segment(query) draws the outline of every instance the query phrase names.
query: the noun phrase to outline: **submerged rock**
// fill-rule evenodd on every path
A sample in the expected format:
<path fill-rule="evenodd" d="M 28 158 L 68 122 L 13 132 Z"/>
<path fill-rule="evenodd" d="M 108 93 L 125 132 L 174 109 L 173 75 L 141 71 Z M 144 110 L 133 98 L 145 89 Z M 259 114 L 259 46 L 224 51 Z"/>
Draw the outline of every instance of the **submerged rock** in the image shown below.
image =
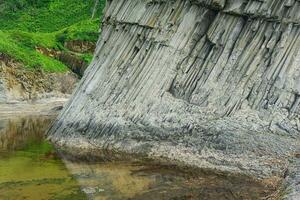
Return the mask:
<path fill-rule="evenodd" d="M 136 153 L 177 163 L 233 173 L 241 173 L 267 180 L 274 184 L 289 176 L 289 171 L 297 171 L 291 161 L 299 159 L 293 155 L 299 151 L 300 119 L 300 28 L 299 1 L 268 0 L 264 1 L 244 0 L 208 0 L 142 1 L 109 0 L 107 4 L 103 21 L 102 33 L 98 43 L 93 61 L 87 70 L 76 92 L 49 132 L 50 139 L 60 144 L 88 148 L 108 149 L 130 153 Z"/>

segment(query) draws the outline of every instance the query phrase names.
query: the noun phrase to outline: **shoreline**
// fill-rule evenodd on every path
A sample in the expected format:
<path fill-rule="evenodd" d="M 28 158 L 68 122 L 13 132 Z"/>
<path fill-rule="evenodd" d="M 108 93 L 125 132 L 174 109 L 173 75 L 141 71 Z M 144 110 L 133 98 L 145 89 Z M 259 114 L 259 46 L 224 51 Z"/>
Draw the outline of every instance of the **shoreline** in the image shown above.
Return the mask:
<path fill-rule="evenodd" d="M 173 168 L 187 174 L 193 174 L 195 175 L 203 173 L 212 173 L 218 176 L 232 178 L 243 177 L 249 180 L 259 183 L 268 188 L 273 188 L 274 192 L 268 196 L 268 199 L 273 200 L 296 200 L 299 194 L 300 190 L 297 167 L 290 166 L 287 170 L 289 174 L 283 174 L 282 177 L 260 177 L 242 170 L 234 170 L 215 167 L 217 166 L 197 166 L 190 163 L 174 159 L 168 157 L 163 155 L 152 155 L 148 154 L 134 153 L 124 150 L 118 150 L 111 146 L 106 149 L 96 145 L 96 143 L 99 144 L 99 142 L 90 142 L 83 138 L 54 138 L 50 136 L 46 138 L 60 151 L 65 152 L 75 158 L 90 157 L 90 159 L 105 160 L 109 157 L 109 161 L 113 162 L 124 161 L 142 162 L 148 162 L 157 165 Z M 296 160 L 291 161 L 290 165 L 299 165 Z"/>
<path fill-rule="evenodd" d="M 167 157 L 167 153 L 164 155 L 155 154 L 154 149 L 158 149 L 160 146 L 152 147 L 150 153 L 134 153 L 134 149 L 126 149 L 124 145 L 116 143 L 105 148 L 101 148 L 99 141 L 94 141 L 81 138 L 56 138 L 51 136 L 46 139 L 51 142 L 57 149 L 70 152 L 76 157 L 80 157 L 88 155 L 97 155 L 91 158 L 98 160 L 110 158 L 112 161 L 131 160 L 139 162 L 149 162 L 155 164 L 174 168 L 188 174 L 207 173 L 213 173 L 220 176 L 233 177 L 246 177 L 246 178 L 270 187 L 276 188 L 274 193 L 271 194 L 282 196 L 288 194 L 288 195 L 282 199 L 293 199 L 293 195 L 298 195 L 297 193 L 298 189 L 297 180 L 289 177 L 277 177 L 276 182 L 273 178 L 255 176 L 254 174 L 250 174 L 246 171 L 221 168 L 207 165 L 200 159 L 199 163 L 203 165 L 196 166 L 191 163 L 180 161 L 180 158 L 176 159 L 170 158 Z M 68 100 L 67 98 L 52 98 L 48 99 L 42 99 L 30 102 L 26 101 L 15 101 L 3 103 L 0 103 L 0 121 L 14 117 L 39 116 L 39 115 L 46 116 L 51 116 L 58 115 L 65 104 Z M 163 145 L 166 150 L 168 146 Z M 140 149 L 137 145 L 136 149 Z M 189 157 L 193 160 L 193 156 Z M 273 199 L 278 199 L 277 197 Z"/>
<path fill-rule="evenodd" d="M 41 99 L 33 101 L 9 101 L 4 103 L 0 103 L 0 119 L 4 119 L 14 117 L 16 116 L 21 117 L 31 116 L 42 115 L 58 115 L 67 101 L 68 101 L 68 98 L 62 98 L 54 97 L 56 98 L 42 99 Z"/>

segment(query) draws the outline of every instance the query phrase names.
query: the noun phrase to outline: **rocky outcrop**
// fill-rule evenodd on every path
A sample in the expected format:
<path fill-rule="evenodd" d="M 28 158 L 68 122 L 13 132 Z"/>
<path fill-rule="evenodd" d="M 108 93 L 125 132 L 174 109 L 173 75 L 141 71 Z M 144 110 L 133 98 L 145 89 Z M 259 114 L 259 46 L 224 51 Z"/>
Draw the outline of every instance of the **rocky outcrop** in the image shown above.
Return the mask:
<path fill-rule="evenodd" d="M 58 60 L 59 60 L 63 63 L 68 66 L 69 69 L 80 77 L 82 77 L 89 64 L 77 55 L 73 53 L 67 52 L 61 52 L 58 56 Z"/>
<path fill-rule="evenodd" d="M 54 97 L 63 98 L 67 98 L 72 92 L 78 80 L 77 76 L 72 73 L 68 72 L 64 73 L 47 73 L 37 69 L 31 70 L 27 68 L 22 64 L 3 54 L 0 54 L 0 103 L 4 103 L 12 101 L 35 100 L 45 98 L 50 98 Z"/>
<path fill-rule="evenodd" d="M 66 41 L 64 44 L 65 48 L 69 49 L 71 51 L 79 53 L 93 53 L 96 47 L 96 44 L 94 42 L 86 41 L 76 40 L 72 40 L 70 41 Z"/>
<path fill-rule="evenodd" d="M 58 60 L 67 66 L 69 69 L 80 77 L 82 77 L 85 71 L 89 64 L 89 63 L 79 56 L 83 56 L 83 53 L 91 53 L 89 52 L 84 52 L 86 51 L 85 46 L 81 47 L 77 46 L 70 47 L 72 45 L 68 43 L 67 44 L 71 45 L 68 47 L 70 48 L 74 48 L 74 50 L 76 50 L 80 51 L 80 48 L 82 48 L 80 53 L 71 51 L 60 51 L 53 49 L 40 47 L 36 47 L 36 50 L 40 53 L 47 56 L 55 59 Z"/>
<path fill-rule="evenodd" d="M 94 59 L 85 74 L 76 92 L 49 132 L 50 138 L 60 144 L 106 149 L 131 153 L 135 153 L 193 166 L 235 173 L 243 173 L 249 175 L 274 181 L 289 177 L 289 167 L 294 166 L 289 161 L 300 159 L 295 156 L 299 151 L 300 121 L 300 27 L 300 0 L 267 0 L 263 1 L 249 0 L 183 0 L 165 1 L 108 0 L 103 21 L 102 34 L 98 42 Z"/>

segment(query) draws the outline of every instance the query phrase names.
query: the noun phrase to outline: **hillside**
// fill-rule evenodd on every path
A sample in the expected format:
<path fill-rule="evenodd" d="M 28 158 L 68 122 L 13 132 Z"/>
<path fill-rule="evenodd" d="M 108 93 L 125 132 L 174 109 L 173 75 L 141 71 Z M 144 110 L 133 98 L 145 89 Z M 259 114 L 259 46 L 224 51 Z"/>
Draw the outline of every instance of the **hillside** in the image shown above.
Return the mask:
<path fill-rule="evenodd" d="M 28 68 L 38 68 L 50 72 L 62 72 L 67 70 L 67 64 L 62 62 L 61 59 L 54 58 L 43 51 L 37 51 L 39 48 L 64 52 L 72 51 L 72 49 L 66 47 L 66 43 L 70 41 L 82 41 L 95 43 L 98 37 L 99 27 L 99 18 L 105 3 L 101 0 L 97 7 L 95 16 L 98 18 L 91 19 L 94 4 L 94 0 L 66 0 L 62 1 L 58 0 L 25 0 L 21 1 L 13 0 L 0 1 L 0 52 L 22 63 Z M 88 63 L 91 59 L 92 55 L 92 51 L 79 52 L 74 56 Z"/>
<path fill-rule="evenodd" d="M 96 5 L 94 0 L 21 0 L 0 0 L 0 102 L 4 102 L 19 100 L 30 100 L 54 97 L 64 98 L 69 96 L 92 59 L 100 28 L 100 21 L 101 13 L 105 4 L 105 0 L 100 0 Z"/>

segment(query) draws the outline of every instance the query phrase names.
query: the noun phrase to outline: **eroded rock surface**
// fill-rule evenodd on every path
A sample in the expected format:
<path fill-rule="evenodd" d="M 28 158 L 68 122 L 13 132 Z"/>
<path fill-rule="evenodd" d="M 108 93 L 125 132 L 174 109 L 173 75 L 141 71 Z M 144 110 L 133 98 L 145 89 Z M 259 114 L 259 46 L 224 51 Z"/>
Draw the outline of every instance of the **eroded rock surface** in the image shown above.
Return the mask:
<path fill-rule="evenodd" d="M 5 103 L 13 101 L 26 101 L 37 100 L 47 98 L 68 98 L 73 91 L 78 81 L 78 77 L 74 74 L 70 72 L 60 73 L 47 73 L 37 69 L 32 70 L 27 68 L 22 64 L 7 56 L 3 54 L 0 54 L 0 103 Z"/>
<path fill-rule="evenodd" d="M 289 177 L 289 171 L 298 171 L 293 163 L 300 159 L 296 155 L 299 150 L 300 122 L 300 27 L 300 0 L 267 0 L 263 1 L 249 0 L 176 0 L 172 1 L 132 0 L 109 0 L 106 7 L 101 37 L 98 42 L 93 62 L 86 71 L 81 83 L 73 97 L 49 132 L 50 138 L 54 141 L 71 146 L 101 148 L 141 154 L 198 167 L 245 174 L 274 181 Z"/>

